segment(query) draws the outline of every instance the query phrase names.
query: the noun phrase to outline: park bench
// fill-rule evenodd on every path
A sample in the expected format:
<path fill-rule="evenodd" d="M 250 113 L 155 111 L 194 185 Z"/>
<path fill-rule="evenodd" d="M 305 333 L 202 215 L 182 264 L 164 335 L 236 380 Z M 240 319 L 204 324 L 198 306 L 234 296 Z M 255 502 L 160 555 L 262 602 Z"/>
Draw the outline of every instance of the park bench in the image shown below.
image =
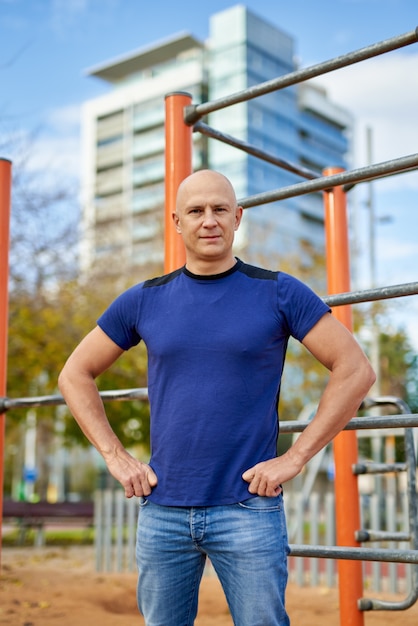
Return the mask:
<path fill-rule="evenodd" d="M 53 503 L 42 501 L 33 503 L 20 501 L 6 500 L 3 503 L 3 522 L 7 520 L 17 524 L 19 529 L 18 545 L 23 545 L 25 541 L 28 530 L 32 529 L 36 530 L 34 542 L 36 546 L 43 546 L 45 543 L 45 526 L 60 523 L 74 525 L 75 523 L 84 525 L 89 528 L 92 526 L 94 518 L 94 501 L 89 501 L 69 502 L 69 501 Z"/>

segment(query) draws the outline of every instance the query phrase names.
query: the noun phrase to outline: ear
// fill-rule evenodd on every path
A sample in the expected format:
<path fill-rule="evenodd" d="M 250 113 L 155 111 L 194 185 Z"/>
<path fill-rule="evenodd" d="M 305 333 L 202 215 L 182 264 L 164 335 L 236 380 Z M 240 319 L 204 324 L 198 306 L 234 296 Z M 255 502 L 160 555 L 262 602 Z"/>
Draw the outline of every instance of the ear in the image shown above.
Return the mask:
<path fill-rule="evenodd" d="M 181 233 L 180 223 L 179 216 L 177 215 L 178 214 L 174 212 L 172 213 L 172 217 L 175 227 L 175 228 L 178 233 Z"/>
<path fill-rule="evenodd" d="M 243 214 L 243 207 L 241 206 L 237 206 L 236 210 L 235 219 L 235 230 L 238 230 Z"/>

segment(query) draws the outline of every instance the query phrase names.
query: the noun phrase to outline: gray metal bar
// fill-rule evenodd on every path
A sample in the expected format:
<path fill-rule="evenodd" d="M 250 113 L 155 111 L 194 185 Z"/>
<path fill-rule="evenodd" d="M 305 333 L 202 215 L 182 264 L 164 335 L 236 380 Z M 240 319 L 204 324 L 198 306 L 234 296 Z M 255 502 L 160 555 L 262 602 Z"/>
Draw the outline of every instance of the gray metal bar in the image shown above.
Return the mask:
<path fill-rule="evenodd" d="M 345 426 L 345 430 L 363 430 L 372 429 L 399 428 L 418 427 L 418 414 L 399 414 L 397 415 L 354 418 Z M 15 408 L 22 408 L 52 405 L 62 405 L 66 403 L 62 397 L 58 395 L 56 396 L 40 396 L 32 398 L 22 398 L 18 399 L 0 398 L 0 413 Z M 125 391 L 111 391 L 101 392 L 101 397 L 105 400 L 127 400 L 138 399 L 146 401 L 148 398 L 146 388 L 139 388 Z M 310 421 L 280 421 L 280 431 L 283 433 L 295 433 L 302 432 L 308 425 Z M 368 408 L 367 400 L 362 404 L 362 408 Z"/>
<path fill-rule="evenodd" d="M 237 148 L 264 161 L 269 162 L 285 170 L 293 173 L 307 179 L 315 179 L 319 178 L 318 174 L 308 169 L 284 160 L 275 156 L 248 143 L 221 132 L 199 121 L 193 127 L 193 132 L 199 132 L 205 135 Z"/>
<path fill-rule="evenodd" d="M 416 460 L 414 439 L 413 434 L 411 429 L 406 429 L 405 434 L 405 451 L 408 468 L 408 505 L 409 525 L 413 550 L 407 550 L 410 554 L 418 553 L 418 510 L 416 484 Z M 364 611 L 375 610 L 384 610 L 389 611 L 404 610 L 412 606 L 418 600 L 418 560 L 409 561 L 412 567 L 411 580 L 411 589 L 407 597 L 403 600 L 398 602 L 386 601 L 378 599 L 361 598 L 358 602 L 359 609 Z"/>
<path fill-rule="evenodd" d="M 417 461 L 415 451 L 415 444 L 413 431 L 409 428 L 405 428 L 405 452 L 407 476 L 408 512 L 409 522 L 410 540 L 413 549 L 408 551 L 409 553 L 418 552 L 418 509 L 416 483 L 416 475 Z M 418 562 L 414 562 L 411 566 L 411 587 L 407 597 L 403 600 L 398 602 L 364 598 L 359 599 L 358 604 L 359 609 L 364 611 L 369 610 L 404 610 L 412 606 L 418 600 Z M 377 399 L 369 399 L 369 405 L 390 404 L 394 405 L 406 414 L 410 411 L 408 406 L 402 399 L 391 397 Z"/>
<path fill-rule="evenodd" d="M 6 397 L 0 398 L 0 414 L 15 408 L 25 408 L 47 406 L 56 406 L 65 404 L 64 398 L 60 395 L 46 395 L 42 396 L 26 397 L 14 399 Z M 148 393 L 147 388 L 134 388 L 136 389 L 118 390 L 111 390 L 99 392 L 101 397 L 104 401 L 116 400 L 121 401 L 139 400 L 148 401 Z"/>
<path fill-rule="evenodd" d="M 321 75 L 356 63 L 417 42 L 418 38 L 418 27 L 415 30 L 371 45 L 310 67 L 295 71 L 219 99 L 198 105 L 186 107 L 185 116 L 185 121 L 188 125 L 192 125 L 205 115 L 215 111 L 290 86 Z"/>
<path fill-rule="evenodd" d="M 323 299 L 330 307 L 342 305 L 367 302 L 414 295 L 418 295 L 418 282 L 412 282 L 390 286 L 345 293 L 325 296 Z"/>
<path fill-rule="evenodd" d="M 389 406 L 393 406 L 399 409 L 402 413 L 402 414 L 406 415 L 411 413 L 408 404 L 401 399 L 393 396 L 380 396 L 376 398 L 366 397 L 363 401 L 361 407 L 363 409 L 367 409 L 375 407 Z"/>
<path fill-rule="evenodd" d="M 328 176 L 322 176 L 316 179 L 299 183 L 271 191 L 258 194 L 239 200 L 239 203 L 244 209 L 297 196 L 320 191 L 328 190 L 336 186 L 340 186 L 349 183 L 355 183 L 369 181 L 382 177 L 411 170 L 418 168 L 418 153 L 352 170 L 342 172 Z"/>
<path fill-rule="evenodd" d="M 399 428 L 418 427 L 418 414 L 409 414 L 411 415 L 398 414 L 400 415 L 364 417 L 354 418 L 345 426 L 344 430 L 380 429 L 384 429 L 388 427 Z M 294 433 L 301 432 L 309 425 L 310 421 L 280 421 L 280 433 Z"/>
<path fill-rule="evenodd" d="M 352 466 L 353 472 L 355 475 L 366 474 L 399 473 L 405 471 L 407 467 L 405 463 L 378 463 L 368 462 L 366 463 L 358 463 Z"/>
<path fill-rule="evenodd" d="M 393 611 L 398 611 L 405 610 L 409 608 L 414 605 L 417 599 L 416 593 L 412 592 L 402 601 L 394 602 L 374 599 L 362 598 L 358 600 L 358 606 L 359 610 L 364 611 L 378 610 Z"/>
<path fill-rule="evenodd" d="M 391 550 L 379 548 L 375 549 L 356 547 L 334 546 L 314 546 L 303 544 L 290 544 L 290 556 L 325 558 L 347 560 L 391 562 L 418 564 L 418 550 Z"/>
<path fill-rule="evenodd" d="M 355 540 L 361 543 L 367 542 L 384 541 L 406 541 L 410 541 L 411 537 L 410 533 L 396 532 L 383 531 L 377 530 L 361 529 L 355 532 Z"/>

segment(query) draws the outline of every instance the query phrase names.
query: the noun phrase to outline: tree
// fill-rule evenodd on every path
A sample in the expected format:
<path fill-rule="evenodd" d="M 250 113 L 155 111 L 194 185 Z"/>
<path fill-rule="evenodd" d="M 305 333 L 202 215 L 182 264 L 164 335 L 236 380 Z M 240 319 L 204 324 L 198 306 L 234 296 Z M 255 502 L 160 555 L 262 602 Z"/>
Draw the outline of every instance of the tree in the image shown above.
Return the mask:
<path fill-rule="evenodd" d="M 94 325 L 97 317 L 122 288 L 135 282 L 134 277 L 129 275 L 116 285 L 101 275 L 100 280 L 81 281 L 78 276 L 78 232 L 79 212 L 76 194 L 77 186 L 64 184 L 55 179 L 41 177 L 33 172 L 28 164 L 30 153 L 36 150 L 35 144 L 24 144 L 13 166 L 12 210 L 11 221 L 9 322 L 8 373 L 8 395 L 13 398 L 53 394 L 57 393 L 57 376 L 66 359 L 79 341 Z M 139 402 L 121 402 L 109 406 L 109 413 L 113 428 L 126 446 L 141 441 L 146 446 L 149 439 L 148 404 Z M 145 385 L 146 356 L 143 347 L 124 355 L 112 369 L 100 378 L 99 385 L 104 389 L 130 388 Z M 47 462 L 56 433 L 58 410 L 54 407 L 36 408 L 37 433 L 41 474 L 39 480 L 41 497 L 45 497 Z M 27 414 L 26 409 L 9 410 L 6 422 L 6 468 L 13 468 L 15 458 L 23 462 L 22 440 Z M 68 413 L 61 411 L 59 422 L 63 429 L 62 439 L 67 445 L 86 444 L 86 439 Z M 10 488 L 12 469 L 6 472 L 6 487 Z"/>

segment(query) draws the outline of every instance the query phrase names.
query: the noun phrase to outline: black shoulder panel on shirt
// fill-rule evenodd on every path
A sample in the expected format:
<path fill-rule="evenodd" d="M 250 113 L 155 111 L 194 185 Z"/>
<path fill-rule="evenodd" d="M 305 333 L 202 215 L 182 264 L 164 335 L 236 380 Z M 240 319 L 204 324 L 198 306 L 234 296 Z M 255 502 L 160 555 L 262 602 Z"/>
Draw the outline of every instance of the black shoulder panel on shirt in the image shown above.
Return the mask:
<path fill-rule="evenodd" d="M 180 268 L 170 273 L 162 276 L 157 277 L 147 280 L 143 283 L 143 288 L 148 288 L 161 286 L 166 284 L 170 282 L 183 272 L 183 268 Z"/>
<path fill-rule="evenodd" d="M 237 270 L 252 278 L 264 280 L 277 280 L 278 272 L 269 270 L 255 266 L 244 263 L 243 262 Z"/>

